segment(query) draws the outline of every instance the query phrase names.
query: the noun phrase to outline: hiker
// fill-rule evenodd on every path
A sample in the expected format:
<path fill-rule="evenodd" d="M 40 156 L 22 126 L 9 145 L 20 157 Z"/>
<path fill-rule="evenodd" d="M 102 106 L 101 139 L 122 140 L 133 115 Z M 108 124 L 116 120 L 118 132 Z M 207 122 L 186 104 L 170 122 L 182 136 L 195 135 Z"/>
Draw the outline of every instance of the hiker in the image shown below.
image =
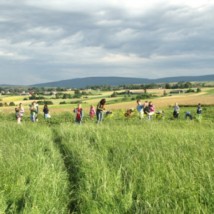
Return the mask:
<path fill-rule="evenodd" d="M 20 104 L 19 102 L 19 113 L 21 118 L 21 120 L 24 115 L 24 109 L 21 102 Z"/>
<path fill-rule="evenodd" d="M 97 119 L 97 123 L 98 123 L 102 122 L 103 118 L 103 112 L 105 109 L 106 99 L 101 99 L 99 103 L 97 105 L 96 113 Z"/>
<path fill-rule="evenodd" d="M 144 116 L 144 110 L 143 112 L 144 108 L 144 107 L 140 100 L 138 98 L 137 103 L 137 107 L 136 108 L 138 112 L 140 118 L 141 120 Z"/>
<path fill-rule="evenodd" d="M 75 118 L 75 122 L 79 124 L 81 124 L 83 117 L 83 110 L 81 106 L 81 104 L 78 104 L 77 108 L 76 108 L 72 111 L 76 114 Z"/>
<path fill-rule="evenodd" d="M 95 109 L 93 105 L 90 106 L 89 115 L 91 120 L 93 120 L 94 117 L 96 113 Z"/>
<path fill-rule="evenodd" d="M 178 105 L 178 103 L 175 103 L 174 107 L 173 108 L 173 116 L 174 118 L 178 118 L 179 114 L 180 108 Z"/>
<path fill-rule="evenodd" d="M 198 103 L 197 110 L 198 111 L 196 111 L 198 116 L 201 116 L 202 112 L 202 108 L 200 103 Z"/>
<path fill-rule="evenodd" d="M 24 109 L 21 102 L 20 104 L 19 102 L 19 106 L 15 108 L 16 119 L 18 124 L 20 124 L 22 120 L 22 118 L 24 114 Z"/>
<path fill-rule="evenodd" d="M 155 108 L 152 102 L 150 101 L 148 105 L 149 109 L 148 118 L 149 120 L 152 119 L 152 115 L 156 114 L 155 113 Z"/>
<path fill-rule="evenodd" d="M 19 122 L 18 120 L 19 116 L 19 108 L 17 106 L 15 109 L 15 115 L 17 122 L 18 124 Z"/>
<path fill-rule="evenodd" d="M 30 118 L 32 122 L 36 122 L 37 112 L 37 108 L 35 100 L 33 103 L 32 101 L 32 104 L 30 106 Z"/>
<path fill-rule="evenodd" d="M 186 113 L 185 111 L 185 119 L 189 118 L 191 121 L 193 118 L 191 114 L 191 112 L 187 111 Z"/>
<path fill-rule="evenodd" d="M 44 119 L 51 118 L 50 114 L 49 113 L 49 109 L 47 104 L 45 104 L 43 108 L 44 118 Z"/>
<path fill-rule="evenodd" d="M 144 114 L 148 115 L 150 111 L 149 109 L 149 105 L 148 101 L 145 101 L 143 107 L 144 105 L 144 111 L 143 109 L 144 113 Z"/>

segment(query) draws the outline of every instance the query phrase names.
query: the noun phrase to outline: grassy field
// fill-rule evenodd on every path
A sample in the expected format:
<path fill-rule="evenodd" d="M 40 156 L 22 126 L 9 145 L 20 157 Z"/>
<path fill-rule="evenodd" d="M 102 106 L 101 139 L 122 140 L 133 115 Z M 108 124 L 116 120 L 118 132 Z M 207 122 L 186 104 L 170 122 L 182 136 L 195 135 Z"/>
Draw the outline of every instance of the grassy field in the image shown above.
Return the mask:
<path fill-rule="evenodd" d="M 67 155 L 68 161 L 76 169 L 77 193 L 77 206 L 75 211 L 79 213 L 190 213 L 213 213 L 214 209 L 213 203 L 214 199 L 213 179 L 214 174 L 213 159 L 214 146 L 213 141 L 214 133 L 213 126 L 209 123 L 205 125 L 197 124 L 190 124 L 174 121 L 169 123 L 145 123 L 141 124 L 137 123 L 128 124 L 115 123 L 101 126 L 81 127 L 75 126 L 71 132 L 70 127 L 62 125 L 58 131 L 58 135 L 62 136 L 59 142 Z M 191 126 L 195 128 L 188 128 Z"/>
<path fill-rule="evenodd" d="M 129 119 L 124 117 L 124 113 L 127 108 L 136 106 L 136 100 L 106 105 L 108 110 L 112 110 L 112 114 L 105 117 L 103 123 L 99 125 L 89 119 L 87 112 L 90 103 L 83 103 L 85 115 L 82 125 L 75 124 L 72 109 L 77 105 L 71 104 L 50 106 L 52 117 L 48 120 L 44 120 L 40 106 L 39 122 L 31 123 L 29 119 L 28 104 L 25 105 L 26 111 L 21 126 L 16 123 L 14 113 L 14 107 L 0 107 L 0 122 L 0 213 L 5 214 L 20 213 L 31 214 L 38 213 L 63 214 L 74 213 L 93 214 L 174 213 L 214 213 L 214 130 L 214 99 L 211 88 L 198 94 L 178 95 L 152 99 L 157 109 L 162 109 L 166 112 L 164 118 L 160 120 L 154 117 L 150 121 L 146 117 L 140 121 L 136 109 Z M 172 118 L 172 106 L 178 99 L 181 106 L 180 118 L 176 120 Z M 201 101 L 203 108 L 203 115 L 201 121 L 197 118 L 195 105 Z M 193 120 L 184 120 L 185 111 L 191 111 L 194 116 Z M 203 106 L 203 104 L 211 104 L 211 106 Z M 182 104 L 188 106 L 183 108 Z"/>
<path fill-rule="evenodd" d="M 1 180 L 0 185 L 0 213 L 27 213 L 25 214 L 34 213 L 67 213 L 67 208 L 70 184 L 68 180 L 67 172 L 61 155 L 56 148 L 52 136 L 52 131 L 47 127 L 35 124 L 31 127 L 27 126 L 30 124 L 22 124 L 22 126 L 18 126 L 13 123 L 4 121 L 0 123 L 0 134 L 1 138 L 0 145 L 0 176 Z"/>
<path fill-rule="evenodd" d="M 1 140 L 0 147 L 0 169 L 1 177 L 0 190 L 1 194 L 0 203 L 0 213 L 122 213 L 214 213 L 214 190 L 213 186 L 214 172 L 213 160 L 214 154 L 214 123 L 210 120 L 199 121 L 172 120 L 152 121 L 135 119 L 129 120 L 110 120 L 106 119 L 101 126 L 89 121 L 82 125 L 76 125 L 70 121 L 57 123 L 48 123 L 44 121 L 34 124 L 27 121 L 20 126 L 11 122 L 0 122 L 0 131 Z"/>

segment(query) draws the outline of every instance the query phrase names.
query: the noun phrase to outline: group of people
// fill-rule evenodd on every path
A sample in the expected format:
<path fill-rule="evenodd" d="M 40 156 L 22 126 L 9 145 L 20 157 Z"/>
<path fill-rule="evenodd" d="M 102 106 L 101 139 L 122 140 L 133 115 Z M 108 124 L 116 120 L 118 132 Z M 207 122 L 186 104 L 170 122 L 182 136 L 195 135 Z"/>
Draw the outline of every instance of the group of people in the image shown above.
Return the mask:
<path fill-rule="evenodd" d="M 30 120 L 33 122 L 39 121 L 38 120 L 39 106 L 37 102 L 35 101 L 34 101 L 29 105 L 30 115 Z M 16 119 L 18 124 L 20 124 L 22 120 L 23 115 L 24 117 L 24 111 L 25 113 L 24 106 L 23 108 L 22 103 L 19 103 L 18 107 L 15 108 L 15 113 Z M 51 117 L 49 113 L 49 109 L 47 104 L 45 104 L 43 108 L 44 118 L 46 119 Z"/>
<path fill-rule="evenodd" d="M 140 100 L 137 100 L 137 104 L 136 108 L 139 115 L 139 117 L 141 120 L 144 116 L 145 115 L 147 116 L 149 120 L 153 118 L 152 117 L 154 114 L 159 118 L 163 117 L 164 111 L 161 111 L 155 112 L 155 108 L 154 104 L 150 101 L 151 102 L 145 101 L 143 105 Z M 175 119 L 179 118 L 180 107 L 179 107 L 178 103 L 175 103 L 174 107 L 173 105 L 173 116 Z M 197 105 L 197 109 L 196 112 L 199 118 L 201 118 L 202 112 L 202 107 L 200 103 Z M 188 117 L 191 121 L 193 118 L 193 117 L 190 111 L 186 111 L 185 114 L 185 119 L 188 119 Z M 125 114 L 126 117 L 130 116 L 130 115 L 133 111 L 132 109 L 128 109 L 126 113 Z"/>
<path fill-rule="evenodd" d="M 89 114 L 91 120 L 93 120 L 96 114 L 97 122 L 98 123 L 102 122 L 103 118 L 103 114 L 105 109 L 106 99 L 101 99 L 99 103 L 97 105 L 96 110 L 95 108 L 92 104 L 90 107 Z M 75 114 L 75 121 L 76 123 L 81 124 L 84 115 L 83 110 L 80 103 L 79 105 L 78 103 L 77 109 L 76 107 L 73 111 Z"/>
<path fill-rule="evenodd" d="M 137 100 L 137 104 L 136 109 L 141 120 L 146 115 L 150 121 L 154 115 L 159 118 L 163 117 L 164 112 L 162 111 L 155 112 L 155 108 L 154 104 L 150 101 L 150 102 L 146 101 L 142 104 L 140 100 Z M 105 109 L 106 99 L 101 99 L 97 105 L 96 108 L 92 105 L 90 106 L 89 115 L 89 116 L 92 121 L 96 115 L 97 124 L 98 123 L 102 122 Z M 38 121 L 39 106 L 37 102 L 35 100 L 30 106 L 29 104 L 30 115 L 30 119 L 33 123 L 34 122 Z M 81 104 L 78 104 L 77 109 L 76 107 L 73 111 L 75 114 L 75 122 L 79 124 L 81 124 L 83 120 L 84 113 Z M 17 123 L 20 124 L 25 111 L 22 105 L 22 103 L 21 103 L 15 108 L 15 112 Z M 179 106 L 176 102 L 173 108 L 173 116 L 175 119 L 179 118 L 180 107 Z M 45 104 L 43 108 L 44 118 L 47 119 L 51 117 L 49 113 L 49 109 L 47 104 Z M 202 115 L 202 108 L 200 102 L 197 107 L 197 111 L 196 112 L 199 117 Z M 133 113 L 134 109 L 129 109 L 124 113 L 125 117 L 129 117 Z M 185 112 L 185 118 L 193 119 L 193 117 L 190 111 L 186 111 L 188 112 Z M 108 113 L 110 112 L 106 112 L 106 114 Z"/>
<path fill-rule="evenodd" d="M 173 108 L 173 116 L 175 119 L 179 118 L 180 107 L 179 107 L 178 103 L 175 103 L 175 104 Z M 197 114 L 199 118 L 201 118 L 202 112 L 202 107 L 200 103 L 198 103 L 196 111 L 196 115 Z M 185 119 L 188 119 L 188 117 L 191 121 L 193 118 L 193 117 L 190 111 L 186 111 L 185 114 Z"/>
<path fill-rule="evenodd" d="M 149 120 L 153 117 L 151 116 L 155 114 L 155 108 L 154 104 L 150 101 L 151 102 L 145 101 L 143 105 L 140 100 L 137 100 L 137 106 L 136 108 L 138 112 L 140 119 L 141 119 L 145 116 L 143 115 L 147 115 Z"/>

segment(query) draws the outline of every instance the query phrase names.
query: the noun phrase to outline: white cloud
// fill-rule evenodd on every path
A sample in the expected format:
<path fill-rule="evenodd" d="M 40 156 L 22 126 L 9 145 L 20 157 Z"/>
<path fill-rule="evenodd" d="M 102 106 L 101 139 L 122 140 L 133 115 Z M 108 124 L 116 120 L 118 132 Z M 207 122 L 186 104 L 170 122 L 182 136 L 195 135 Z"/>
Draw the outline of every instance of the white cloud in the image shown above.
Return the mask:
<path fill-rule="evenodd" d="M 154 8 L 156 8 L 160 6 L 166 6 L 170 5 L 179 6 L 186 6 L 191 8 L 200 10 L 210 6 L 214 4 L 212 0 L 174 0 L 169 2 L 168 0 L 122 0 L 124 1 L 118 0 L 104 0 L 100 1 L 96 0 L 62 0 L 64 1 L 58 0 L 23 0 L 23 2 L 27 5 L 48 9 L 66 11 L 97 11 L 102 10 L 105 8 L 119 8 L 127 10 L 130 14 L 143 13 Z"/>
<path fill-rule="evenodd" d="M 82 76 L 104 76 L 108 75 L 145 77 L 149 71 L 152 77 L 171 76 L 176 74 L 183 75 L 207 73 L 211 73 L 214 66 L 213 54 L 214 56 L 213 39 L 214 30 L 212 22 L 214 18 L 212 1 L 206 0 L 201 1 L 183 0 L 168 1 L 164 0 L 126 0 L 122 1 L 116 0 L 90 1 L 82 0 L 78 1 L 68 0 L 20 0 L 18 5 L 15 0 L 6 1 L 2 0 L 0 4 L 0 60 L 2 68 L 1 73 L 1 79 L 7 78 L 6 73 L 20 72 L 24 75 L 20 81 L 33 83 L 35 75 L 35 81 L 51 81 Z M 13 81 L 18 81 L 15 77 Z M 12 78 L 7 80 L 12 82 Z"/>
<path fill-rule="evenodd" d="M 42 35 L 55 36 L 53 35 L 57 36 L 56 35 L 58 36 L 63 34 L 63 29 L 59 28 L 55 28 L 45 27 L 40 26 L 38 27 L 28 29 L 26 33 L 29 33 L 35 35 L 37 34 Z"/>
<path fill-rule="evenodd" d="M 108 54 L 102 58 L 102 61 L 108 63 L 124 64 L 128 64 L 132 63 L 130 64 L 136 63 L 141 64 L 146 61 L 148 60 L 148 59 L 137 56 L 133 54 L 128 55 L 118 54 Z"/>

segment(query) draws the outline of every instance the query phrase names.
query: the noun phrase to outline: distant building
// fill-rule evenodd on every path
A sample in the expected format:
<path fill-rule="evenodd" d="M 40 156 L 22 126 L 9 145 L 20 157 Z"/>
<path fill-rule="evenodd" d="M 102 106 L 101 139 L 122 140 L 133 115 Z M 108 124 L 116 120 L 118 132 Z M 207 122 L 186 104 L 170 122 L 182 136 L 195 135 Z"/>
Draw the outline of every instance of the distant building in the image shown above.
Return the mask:
<path fill-rule="evenodd" d="M 29 95 L 29 92 L 23 91 L 22 91 L 20 95 L 23 95 L 21 96 L 25 95 Z"/>
<path fill-rule="evenodd" d="M 56 95 L 58 93 L 55 91 L 45 91 L 44 90 L 43 95 Z"/>
<path fill-rule="evenodd" d="M 178 94 L 185 93 L 185 91 L 183 90 L 175 90 L 168 92 L 171 94 Z"/>
<path fill-rule="evenodd" d="M 51 93 L 52 95 L 56 95 L 57 93 L 57 91 L 52 91 Z"/>
<path fill-rule="evenodd" d="M 51 95 L 52 92 L 48 91 L 44 91 L 43 94 L 44 95 Z"/>

